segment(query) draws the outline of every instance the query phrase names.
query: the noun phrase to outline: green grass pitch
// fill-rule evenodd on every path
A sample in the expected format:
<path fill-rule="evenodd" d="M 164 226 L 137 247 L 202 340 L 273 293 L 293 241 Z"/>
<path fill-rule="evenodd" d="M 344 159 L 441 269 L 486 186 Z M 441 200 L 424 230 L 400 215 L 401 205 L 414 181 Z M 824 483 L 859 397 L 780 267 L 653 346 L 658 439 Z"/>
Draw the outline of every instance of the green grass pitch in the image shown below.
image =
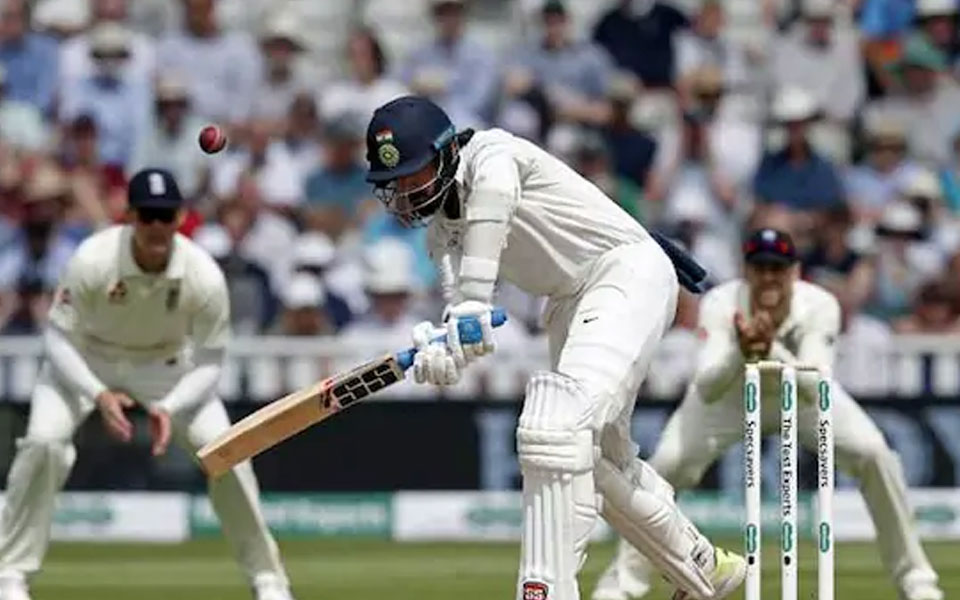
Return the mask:
<path fill-rule="evenodd" d="M 280 543 L 298 600 L 349 598 L 353 600 L 430 600 L 435 599 L 480 600 L 511 599 L 518 552 L 518 544 L 402 544 L 371 540 L 291 540 Z M 250 596 L 223 540 L 201 540 L 175 545 L 91 544 L 54 543 L 42 573 L 33 582 L 33 600 L 248 600 Z M 840 544 L 837 549 L 837 600 L 896 600 L 896 594 L 880 565 L 874 545 L 869 544 Z M 960 543 L 930 543 L 926 545 L 949 598 L 960 597 Z M 615 548 L 612 544 L 594 545 L 580 581 L 585 599 Z M 801 598 L 815 597 L 815 555 L 810 545 L 800 546 Z M 764 546 L 764 598 L 779 598 L 776 545 Z M 669 599 L 670 591 L 664 586 L 649 598 L 657 600 Z M 738 548 L 738 540 L 726 540 L 728 547 Z M 742 591 L 732 597 L 742 598 Z"/>

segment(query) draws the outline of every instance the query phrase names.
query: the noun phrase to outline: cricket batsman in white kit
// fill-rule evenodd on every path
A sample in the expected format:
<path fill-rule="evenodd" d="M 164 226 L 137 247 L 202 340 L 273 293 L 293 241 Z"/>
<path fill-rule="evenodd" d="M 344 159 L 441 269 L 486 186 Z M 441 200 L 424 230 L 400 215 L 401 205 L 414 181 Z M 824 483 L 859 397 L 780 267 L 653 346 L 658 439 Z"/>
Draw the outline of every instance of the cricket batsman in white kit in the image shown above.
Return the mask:
<path fill-rule="evenodd" d="M 546 320 L 552 369 L 534 374 L 528 385 L 516 434 L 523 481 L 523 534 L 516 596 L 517 600 L 578 600 L 577 574 L 584 561 L 588 537 L 599 513 L 629 541 L 643 550 L 678 589 L 678 598 L 718 599 L 727 596 L 744 580 L 744 558 L 713 546 L 677 508 L 672 487 L 639 458 L 629 435 L 629 424 L 640 385 L 660 339 L 674 319 L 679 286 L 674 264 L 655 238 L 593 185 L 535 145 L 501 130 L 457 132 L 444 110 L 425 98 L 404 96 L 377 109 L 367 131 L 368 178 L 389 211 L 408 224 L 428 224 L 429 246 L 440 271 L 446 301 L 445 328 L 422 322 L 412 333 L 419 351 L 413 364 L 416 381 L 445 385 L 456 383 L 464 366 L 495 349 L 489 311 L 498 276 L 532 294 L 547 296 Z M 484 329 L 483 341 L 476 344 L 459 344 L 457 322 L 464 317 L 478 318 Z M 698 278 L 685 271 L 692 261 L 670 246 L 683 279 L 694 284 Z M 432 342 L 440 332 L 447 334 L 447 342 Z"/>
<path fill-rule="evenodd" d="M 134 428 L 123 412 L 138 403 L 149 415 L 154 455 L 163 454 L 171 438 L 192 454 L 230 427 L 223 403 L 215 396 L 224 351 L 229 335 L 229 302 L 224 276 L 212 258 L 187 238 L 177 233 L 183 199 L 171 173 L 151 168 L 136 174 L 129 182 L 130 224 L 110 227 L 86 239 L 72 256 L 59 285 L 44 336 L 46 356 L 33 393 L 27 431 L 17 442 L 17 452 L 8 476 L 6 502 L 0 521 L 0 600 L 29 600 L 28 577 L 38 571 L 47 548 L 56 495 L 66 480 L 76 457 L 71 436 L 91 412 L 98 411 L 109 434 L 123 442 L 130 442 Z M 258 600 L 291 600 L 287 578 L 277 548 L 260 512 L 257 481 L 248 461 L 209 485 L 210 497 L 229 542 Z"/>
<path fill-rule="evenodd" d="M 694 377 L 679 408 L 670 418 L 649 464 L 675 487 L 683 490 L 697 485 L 710 465 L 743 437 L 742 394 L 746 362 L 766 359 L 812 366 L 829 373 L 835 359 L 835 344 L 840 332 L 840 306 L 834 296 L 819 286 L 798 279 L 799 266 L 793 241 L 787 233 L 772 229 L 759 229 L 744 244 L 745 278 L 724 283 L 705 294 L 700 305 L 699 330 L 704 339 Z M 882 562 L 890 573 L 903 600 L 941 600 L 944 596 L 913 527 L 901 464 L 875 424 L 850 395 L 834 382 L 831 388 L 837 465 L 856 478 L 874 523 Z M 631 545 L 621 541 L 616 558 L 599 581 L 593 600 L 618 600 L 645 595 L 650 586 L 650 563 Z M 801 445 L 816 452 L 817 435 L 816 374 L 798 372 L 798 435 Z M 778 432 L 778 373 L 764 373 L 761 388 L 766 391 L 761 406 L 764 435 Z"/>

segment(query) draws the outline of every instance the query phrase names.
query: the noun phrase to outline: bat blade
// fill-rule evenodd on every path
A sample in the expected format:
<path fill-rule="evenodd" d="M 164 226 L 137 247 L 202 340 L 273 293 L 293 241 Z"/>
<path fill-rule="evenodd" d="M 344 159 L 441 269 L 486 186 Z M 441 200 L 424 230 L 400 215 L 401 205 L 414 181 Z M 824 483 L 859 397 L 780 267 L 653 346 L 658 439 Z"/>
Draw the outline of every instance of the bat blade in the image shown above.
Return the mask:
<path fill-rule="evenodd" d="M 256 411 L 234 424 L 218 438 L 201 448 L 196 455 L 204 471 L 211 477 L 219 477 L 236 465 L 264 451 L 369 396 L 374 393 L 402 380 L 403 373 L 394 356 L 387 356 L 364 364 L 346 373 L 329 378 L 279 399 Z"/>

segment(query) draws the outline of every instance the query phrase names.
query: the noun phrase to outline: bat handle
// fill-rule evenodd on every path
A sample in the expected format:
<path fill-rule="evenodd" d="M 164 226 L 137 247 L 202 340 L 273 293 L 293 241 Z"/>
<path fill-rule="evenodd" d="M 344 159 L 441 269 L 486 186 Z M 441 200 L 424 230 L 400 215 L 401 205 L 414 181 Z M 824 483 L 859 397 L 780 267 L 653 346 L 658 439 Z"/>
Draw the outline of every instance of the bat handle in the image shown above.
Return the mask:
<path fill-rule="evenodd" d="M 458 324 L 458 330 L 461 342 L 466 344 L 475 343 L 479 343 L 483 338 L 481 323 L 475 318 L 469 317 L 459 319 Z M 401 369 L 406 370 L 412 366 L 417 352 L 417 348 L 410 348 L 396 354 L 396 360 Z M 498 327 L 504 324 L 507 320 L 507 315 L 504 309 L 500 308 L 494 308 L 491 312 L 491 323 L 493 327 Z M 432 340 L 436 342 L 446 342 L 446 335 L 442 335 Z"/>

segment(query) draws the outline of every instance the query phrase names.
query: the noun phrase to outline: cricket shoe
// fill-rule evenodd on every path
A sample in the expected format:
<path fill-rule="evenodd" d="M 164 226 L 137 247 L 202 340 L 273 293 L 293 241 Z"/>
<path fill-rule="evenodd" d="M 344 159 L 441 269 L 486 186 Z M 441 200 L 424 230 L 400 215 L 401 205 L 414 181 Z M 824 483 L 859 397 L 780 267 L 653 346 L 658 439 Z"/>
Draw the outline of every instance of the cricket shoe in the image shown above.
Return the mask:
<path fill-rule="evenodd" d="M 918 569 L 914 569 L 906 573 L 900 580 L 900 591 L 899 595 L 902 600 L 944 600 L 944 593 L 937 584 L 936 577 L 932 572 Z"/>
<path fill-rule="evenodd" d="M 0 576 L 0 600 L 31 600 L 28 591 L 28 587 L 24 576 L 19 573 L 9 574 L 5 573 Z"/>
<path fill-rule="evenodd" d="M 711 583 L 714 589 L 714 594 L 708 600 L 718 600 L 730 596 L 744 581 L 746 574 L 746 561 L 742 556 L 718 547 L 714 548 L 715 563 L 714 568 L 710 575 Z M 688 593 L 682 590 L 677 590 L 671 600 L 688 600 L 692 598 Z"/>
<path fill-rule="evenodd" d="M 294 600 L 287 583 L 272 573 L 264 573 L 256 576 L 253 583 L 255 600 Z M 6 600 L 1 597 L 0 600 Z"/>

